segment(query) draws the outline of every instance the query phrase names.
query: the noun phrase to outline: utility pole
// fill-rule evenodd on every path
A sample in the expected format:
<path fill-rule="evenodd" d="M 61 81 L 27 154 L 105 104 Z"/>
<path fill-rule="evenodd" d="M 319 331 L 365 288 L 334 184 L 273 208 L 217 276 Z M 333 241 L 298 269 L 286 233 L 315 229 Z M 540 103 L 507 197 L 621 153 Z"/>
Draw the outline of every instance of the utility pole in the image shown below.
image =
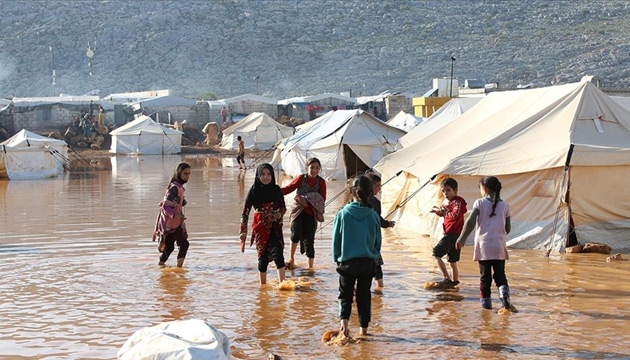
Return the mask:
<path fill-rule="evenodd" d="M 52 75 L 52 84 L 53 96 L 56 96 L 56 78 L 55 67 L 54 54 L 54 50 L 52 46 L 49 46 L 49 50 L 51 54 Z"/>
<path fill-rule="evenodd" d="M 456 60 L 454 56 L 451 56 L 451 67 L 450 84 L 450 97 L 452 97 L 453 91 L 453 73 L 454 61 Z"/>
<path fill-rule="evenodd" d="M 95 55 L 96 49 L 96 40 L 94 43 L 94 47 L 91 47 L 89 41 L 87 48 L 86 55 L 88 59 L 88 66 L 89 74 L 90 90 L 91 92 L 94 91 L 93 72 L 93 59 Z"/>
<path fill-rule="evenodd" d="M 255 75 L 253 79 L 255 83 L 255 95 L 258 95 L 258 89 L 259 75 Z"/>

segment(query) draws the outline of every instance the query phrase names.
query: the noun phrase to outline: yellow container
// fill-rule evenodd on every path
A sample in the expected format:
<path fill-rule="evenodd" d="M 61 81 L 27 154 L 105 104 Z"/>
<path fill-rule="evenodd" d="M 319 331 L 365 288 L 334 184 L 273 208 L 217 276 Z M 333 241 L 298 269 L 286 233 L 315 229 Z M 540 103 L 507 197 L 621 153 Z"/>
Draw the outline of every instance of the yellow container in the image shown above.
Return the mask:
<path fill-rule="evenodd" d="M 421 97 L 412 99 L 412 104 L 414 108 L 414 116 L 421 117 L 425 118 L 429 117 L 442 106 L 446 103 L 452 98 L 449 97 Z"/>

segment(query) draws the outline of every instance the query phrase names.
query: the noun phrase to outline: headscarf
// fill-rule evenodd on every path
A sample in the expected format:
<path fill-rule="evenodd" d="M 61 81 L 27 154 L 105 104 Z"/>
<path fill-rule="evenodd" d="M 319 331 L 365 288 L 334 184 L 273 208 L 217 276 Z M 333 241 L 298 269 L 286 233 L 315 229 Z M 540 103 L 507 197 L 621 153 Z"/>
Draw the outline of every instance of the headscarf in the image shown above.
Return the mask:
<path fill-rule="evenodd" d="M 283 196 L 282 192 L 276 182 L 273 166 L 268 163 L 263 163 L 257 167 L 255 181 L 250 190 L 247 196 L 247 200 L 245 201 L 252 203 L 255 208 L 267 203 L 274 201 Z M 271 180 L 269 184 L 265 185 L 260 181 L 260 178 L 264 169 L 268 169 L 271 175 Z"/>

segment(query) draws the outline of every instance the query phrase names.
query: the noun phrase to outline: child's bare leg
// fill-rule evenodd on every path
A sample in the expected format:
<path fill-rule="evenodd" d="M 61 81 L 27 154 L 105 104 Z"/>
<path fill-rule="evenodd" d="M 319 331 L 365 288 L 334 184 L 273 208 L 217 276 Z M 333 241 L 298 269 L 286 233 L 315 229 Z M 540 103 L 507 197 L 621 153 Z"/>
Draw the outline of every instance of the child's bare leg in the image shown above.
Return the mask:
<path fill-rule="evenodd" d="M 368 335 L 368 328 L 366 327 L 361 327 L 360 330 L 360 335 L 364 336 Z"/>
<path fill-rule="evenodd" d="M 278 278 L 280 283 L 285 280 L 285 267 L 284 267 L 277 269 Z"/>
<path fill-rule="evenodd" d="M 308 258 L 308 267 L 309 269 L 313 269 L 314 267 L 314 258 Z"/>
<path fill-rule="evenodd" d="M 380 288 L 384 287 L 383 279 L 377 279 L 376 282 L 377 282 L 377 286 Z"/>
<path fill-rule="evenodd" d="M 340 323 L 341 323 L 340 333 L 344 334 L 345 336 L 349 336 L 348 319 L 341 319 Z"/>
<path fill-rule="evenodd" d="M 441 258 L 437 257 L 435 257 L 437 265 L 438 265 L 442 273 L 444 278 L 450 280 L 450 277 L 447 269 L 445 264 Z"/>
<path fill-rule="evenodd" d="M 449 263 L 452 269 L 452 279 L 454 282 L 458 281 L 458 269 L 457 262 L 451 262 Z"/>
<path fill-rule="evenodd" d="M 183 267 L 183 265 L 185 258 L 178 258 L 177 261 L 177 267 L 181 267 L 179 268 Z"/>
<path fill-rule="evenodd" d="M 290 253 L 290 257 L 289 262 L 294 262 L 295 253 L 297 248 L 298 243 L 291 242 Z"/>
<path fill-rule="evenodd" d="M 266 272 L 259 272 L 259 280 L 261 285 L 262 285 L 266 284 L 266 280 L 267 276 Z"/>

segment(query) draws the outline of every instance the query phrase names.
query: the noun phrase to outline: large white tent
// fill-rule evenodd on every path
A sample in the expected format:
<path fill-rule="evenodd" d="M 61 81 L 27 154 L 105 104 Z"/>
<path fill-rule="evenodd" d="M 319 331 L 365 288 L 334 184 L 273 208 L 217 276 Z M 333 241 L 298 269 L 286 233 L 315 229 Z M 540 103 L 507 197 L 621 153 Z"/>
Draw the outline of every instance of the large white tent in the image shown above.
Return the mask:
<path fill-rule="evenodd" d="M 264 113 L 254 112 L 243 119 L 237 122 L 223 131 L 223 135 L 220 147 L 224 149 L 238 149 L 238 144 L 237 137 L 241 135 L 245 148 L 250 149 L 267 150 L 273 148 L 276 143 L 282 139 L 292 135 L 294 131 L 291 127 L 285 126 L 279 123 Z"/>
<path fill-rule="evenodd" d="M 407 113 L 401 110 L 399 113 L 386 122 L 390 125 L 398 128 L 406 132 L 409 132 L 423 121 L 423 119 Z"/>
<path fill-rule="evenodd" d="M 321 161 L 322 167 L 321 176 L 328 179 L 345 179 L 354 174 L 372 167 L 384 156 L 394 150 L 395 143 L 404 132 L 377 119 L 367 112 L 360 110 L 340 110 L 323 115 L 313 126 L 297 133 L 282 143 L 281 160 L 282 168 L 289 176 L 297 176 L 304 172 L 306 160 L 311 157 L 316 157 Z"/>
<path fill-rule="evenodd" d="M 110 132 L 112 139 L 110 152 L 119 154 L 175 154 L 181 152 L 181 139 L 183 132 L 165 127 L 159 124 L 149 117 L 143 115 L 119 128 Z"/>
<path fill-rule="evenodd" d="M 67 145 L 64 141 L 41 136 L 24 129 L 0 144 L 0 177 L 7 177 L 12 180 L 21 179 L 39 179 L 56 176 L 62 173 L 64 169 L 64 164 L 68 163 L 68 149 Z"/>
<path fill-rule="evenodd" d="M 459 183 L 459 194 L 471 203 L 480 196 L 477 185 L 481 176 L 497 175 L 504 186 L 501 195 L 512 207 L 512 230 L 507 243 L 513 247 L 561 251 L 565 245 L 565 240 L 573 236 L 580 242 L 592 241 L 605 243 L 616 249 L 630 249 L 627 233 L 630 228 L 630 198 L 623 189 L 630 174 L 630 113 L 589 82 L 584 82 L 544 88 L 506 92 L 504 97 L 495 97 L 493 102 L 498 111 L 475 111 L 480 106 L 491 108 L 490 95 L 469 111 L 421 140 L 400 150 L 381 161 L 376 167 L 385 179 L 396 178 L 383 189 L 383 207 L 386 212 L 401 204 L 395 216 L 399 227 L 438 237 L 441 231 L 437 217 L 429 213 L 430 209 L 442 201 L 438 183 L 446 177 L 454 177 Z M 395 176 L 400 170 L 405 175 Z"/>

